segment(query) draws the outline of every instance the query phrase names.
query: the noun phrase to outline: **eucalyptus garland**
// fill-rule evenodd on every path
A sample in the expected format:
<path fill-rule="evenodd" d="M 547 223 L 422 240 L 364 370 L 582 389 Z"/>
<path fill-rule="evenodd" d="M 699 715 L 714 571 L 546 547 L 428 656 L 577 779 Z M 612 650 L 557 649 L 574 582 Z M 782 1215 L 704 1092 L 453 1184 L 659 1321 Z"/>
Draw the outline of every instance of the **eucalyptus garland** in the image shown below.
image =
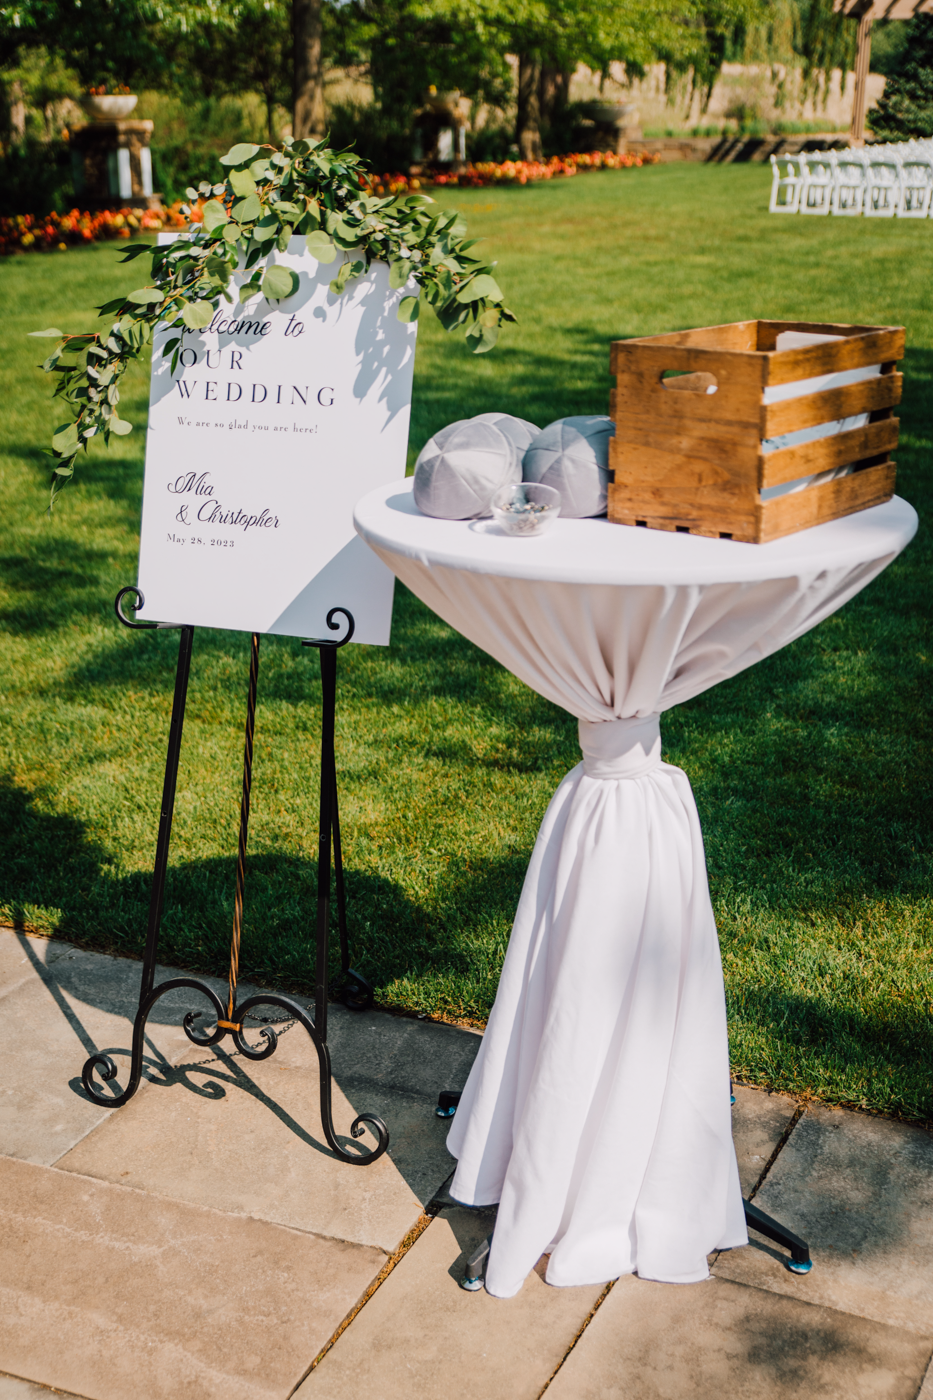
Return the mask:
<path fill-rule="evenodd" d="M 397 315 L 402 322 L 417 319 L 423 298 L 448 332 L 463 327 L 474 354 L 494 348 L 501 324 L 515 320 L 493 275 L 494 265 L 473 254 L 464 219 L 455 211 L 438 210 L 431 199 L 419 193 L 380 198 L 371 193 L 363 160 L 349 151 L 335 152 L 323 141 L 294 140 L 278 148 L 238 143 L 220 161 L 228 169 L 225 182 L 187 190 L 190 200 L 204 200 L 202 222 L 192 223 L 190 233 L 162 247 L 143 244 L 128 247 L 124 261 L 147 256 L 151 262 L 151 283 L 97 308 L 102 316 L 117 315 L 109 331 L 66 335 L 55 327 L 31 334 L 60 340 L 41 368 L 58 376 L 55 394 L 67 403 L 72 420 L 54 430 L 51 455 L 55 458 L 50 502 L 73 475 L 77 455 L 94 436 L 126 435 L 133 425 L 119 416 L 119 383 L 129 363 L 140 356 L 159 325 L 179 332 L 164 345 L 175 369 L 184 333 L 208 327 L 222 298 L 232 304 L 230 285 L 235 270 L 252 271 L 239 290 L 240 303 L 261 296 L 274 303 L 285 301 L 299 289 L 297 273 L 267 260 L 274 249 L 285 253 L 293 236 L 303 235 L 308 253 L 323 265 L 341 260 L 329 288 L 339 296 L 376 261 L 388 262 L 390 286 L 397 291 L 413 283 L 417 291 L 400 299 Z"/>

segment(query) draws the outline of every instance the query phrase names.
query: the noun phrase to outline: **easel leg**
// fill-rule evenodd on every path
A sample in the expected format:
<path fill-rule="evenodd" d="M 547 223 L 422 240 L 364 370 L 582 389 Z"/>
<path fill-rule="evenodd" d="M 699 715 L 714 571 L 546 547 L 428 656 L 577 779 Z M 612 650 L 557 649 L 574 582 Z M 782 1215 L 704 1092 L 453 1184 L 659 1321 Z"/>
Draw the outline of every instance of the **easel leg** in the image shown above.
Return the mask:
<path fill-rule="evenodd" d="M 142 1075 L 143 1031 L 149 1008 L 147 1004 L 153 990 L 176 790 L 194 631 L 190 625 L 180 628 L 178 656 L 155 861 L 153 874 L 139 1004 L 134 1031 L 130 1079 L 126 1090 L 119 1096 L 102 1095 L 92 1082 L 95 1069 L 106 1082 L 115 1078 L 118 1069 L 108 1055 L 94 1055 L 85 1064 L 82 1075 L 85 1090 L 94 1102 L 109 1107 L 121 1106 L 131 1098 L 138 1087 Z"/>
<path fill-rule="evenodd" d="M 316 988 L 315 993 L 315 1024 L 323 1042 L 327 1038 L 329 923 L 331 869 L 331 847 L 336 779 L 334 744 L 336 688 L 336 653 L 333 647 L 323 646 L 319 648 L 322 688 L 322 720 L 318 864 Z"/>
<path fill-rule="evenodd" d="M 344 982 L 338 994 L 343 1002 L 349 1009 L 362 1011 L 371 1008 L 374 1002 L 374 989 L 365 977 L 350 966 L 346 908 L 346 899 L 340 835 L 336 769 L 333 775 L 333 840 L 336 895 L 341 954 L 341 966 Z"/>

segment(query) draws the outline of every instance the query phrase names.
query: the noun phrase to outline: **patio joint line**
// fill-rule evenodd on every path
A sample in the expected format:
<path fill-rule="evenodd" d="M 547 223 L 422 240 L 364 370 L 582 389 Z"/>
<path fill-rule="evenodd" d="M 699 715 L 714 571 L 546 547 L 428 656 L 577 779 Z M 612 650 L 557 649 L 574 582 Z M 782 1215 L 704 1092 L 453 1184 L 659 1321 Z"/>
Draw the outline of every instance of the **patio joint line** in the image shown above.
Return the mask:
<path fill-rule="evenodd" d="M 615 1284 L 618 1280 L 610 1280 L 606 1285 L 578 1330 L 560 1361 L 548 1379 L 539 1395 L 538 1400 L 543 1396 L 576 1346 Z"/>
<path fill-rule="evenodd" d="M 84 1397 L 79 1395 L 75 1392 L 66 1392 L 51 1386 L 44 1385 L 44 1383 L 10 1373 L 0 1371 L 0 1379 L 8 1378 L 23 1382 L 25 1384 L 38 1386 L 42 1389 L 46 1390 L 52 1395 L 59 1395 L 67 1398 L 67 1400 L 92 1400 L 92 1397 Z"/>
<path fill-rule="evenodd" d="M 354 1248 L 371 1248 L 381 1253 L 387 1253 L 382 1246 L 361 1244 L 361 1242 L 265 1218 L 254 1213 L 223 1210 L 215 1206 L 189 1201 L 147 1188 L 134 1186 L 105 1177 L 92 1176 L 85 1172 L 78 1172 L 48 1164 L 29 1162 L 24 1159 L 0 1155 L 0 1162 L 13 1162 L 42 1171 L 54 1171 L 72 1181 L 85 1181 L 96 1186 L 130 1193 L 145 1200 L 153 1200 L 196 1211 L 200 1211 L 230 1219 L 253 1220 L 272 1229 L 306 1237 L 344 1244 Z M 405 1240 L 389 1259 L 396 1261 L 404 1250 Z M 406 1234 L 405 1241 L 419 1227 L 420 1221 Z"/>
<path fill-rule="evenodd" d="M 774 1149 L 751 1190 L 747 1199 L 751 1201 L 762 1187 L 768 1174 L 806 1110 L 806 1104 L 799 1104 L 778 1141 Z"/>
<path fill-rule="evenodd" d="M 919 1389 L 913 1400 L 924 1400 L 924 1392 L 927 1391 L 927 1395 L 933 1393 L 933 1354 L 924 1373 Z M 927 1389 L 927 1382 L 930 1382 L 930 1389 Z"/>
<path fill-rule="evenodd" d="M 376 1277 L 368 1286 L 358 1301 L 349 1312 L 300 1378 L 289 1394 L 289 1400 L 332 1348 L 343 1333 L 389 1276 L 396 1266 L 409 1251 L 434 1219 L 423 1211 L 418 1221 L 407 1233 L 394 1253 L 389 1257 Z"/>

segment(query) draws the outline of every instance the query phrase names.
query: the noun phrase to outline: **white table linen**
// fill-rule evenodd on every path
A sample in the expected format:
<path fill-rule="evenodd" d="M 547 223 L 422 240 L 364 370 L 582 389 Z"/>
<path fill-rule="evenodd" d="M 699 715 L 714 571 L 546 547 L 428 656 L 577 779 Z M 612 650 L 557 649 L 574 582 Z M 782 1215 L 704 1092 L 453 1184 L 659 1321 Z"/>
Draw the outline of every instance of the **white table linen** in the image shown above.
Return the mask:
<path fill-rule="evenodd" d="M 698 816 L 687 775 L 660 759 L 659 715 L 784 646 L 828 616 L 873 579 L 909 541 L 916 529 L 916 513 L 900 500 L 761 546 L 619 526 L 596 520 L 559 520 L 545 537 L 515 540 L 491 524 L 432 520 L 416 512 L 407 483 L 366 496 L 354 512 L 357 530 L 404 583 L 436 613 L 540 693 L 578 718 L 583 761 L 563 779 L 548 807 L 532 854 L 490 1020 L 447 1142 L 458 1163 L 450 1194 L 469 1205 L 500 1203 L 485 1285 L 497 1297 L 513 1296 L 542 1253 L 551 1254 L 546 1279 L 557 1286 L 607 1281 L 626 1272 L 671 1283 L 707 1278 L 707 1253 L 747 1242 L 731 1128 L 727 1034 L 721 965 Z"/>

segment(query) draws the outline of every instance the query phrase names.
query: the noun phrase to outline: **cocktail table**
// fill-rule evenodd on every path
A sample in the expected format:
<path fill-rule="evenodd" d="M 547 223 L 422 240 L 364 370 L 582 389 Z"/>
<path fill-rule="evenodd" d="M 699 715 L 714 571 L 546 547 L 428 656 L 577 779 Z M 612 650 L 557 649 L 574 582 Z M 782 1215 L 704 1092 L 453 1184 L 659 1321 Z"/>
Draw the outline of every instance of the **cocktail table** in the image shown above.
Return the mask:
<path fill-rule="evenodd" d="M 541 538 L 510 538 L 491 522 L 456 522 L 426 518 L 414 507 L 410 482 L 380 488 L 358 503 L 355 528 L 392 570 L 431 609 L 537 691 L 577 717 L 583 760 L 559 784 L 540 828 L 522 892 L 493 1010 L 447 1141 L 459 1164 L 449 1194 L 466 1205 L 500 1204 L 485 1277 L 489 1293 L 511 1297 L 543 1253 L 550 1255 L 546 1279 L 557 1286 L 602 1282 L 633 1271 L 649 1279 L 687 1283 L 708 1277 L 707 1254 L 748 1242 L 731 1129 L 727 1032 L 721 965 L 698 814 L 686 774 L 661 760 L 660 714 L 773 653 L 822 621 L 870 582 L 911 541 L 917 513 L 901 499 L 760 546 L 585 520 L 561 519 Z"/>

